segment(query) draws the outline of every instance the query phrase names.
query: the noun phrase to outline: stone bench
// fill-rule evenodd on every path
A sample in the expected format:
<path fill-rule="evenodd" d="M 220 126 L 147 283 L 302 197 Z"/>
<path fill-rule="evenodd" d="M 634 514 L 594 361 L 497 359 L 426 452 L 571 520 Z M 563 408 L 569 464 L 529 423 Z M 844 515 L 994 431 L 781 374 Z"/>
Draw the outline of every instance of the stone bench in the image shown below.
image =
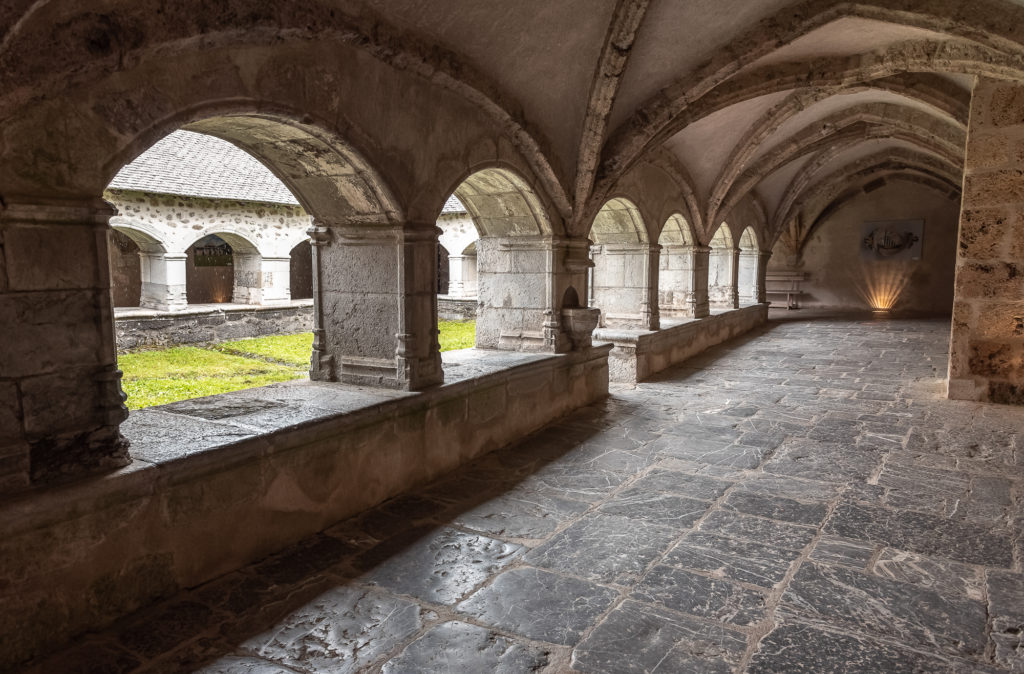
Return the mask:
<path fill-rule="evenodd" d="M 766 295 L 785 295 L 787 299 L 787 309 L 799 309 L 799 302 L 804 293 L 801 288 L 801 284 L 806 280 L 807 276 L 806 272 L 786 271 L 768 272 L 766 276 Z"/>

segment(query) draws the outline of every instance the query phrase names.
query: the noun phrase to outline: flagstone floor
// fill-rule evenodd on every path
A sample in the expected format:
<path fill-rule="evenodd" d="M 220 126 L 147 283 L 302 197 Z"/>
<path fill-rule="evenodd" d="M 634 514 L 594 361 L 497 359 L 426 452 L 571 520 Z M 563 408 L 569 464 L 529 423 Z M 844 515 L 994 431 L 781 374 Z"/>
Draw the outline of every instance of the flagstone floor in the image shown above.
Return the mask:
<path fill-rule="evenodd" d="M 942 398 L 949 324 L 939 320 L 879 320 L 801 315 L 733 341 L 637 387 L 616 387 L 607 402 L 574 413 L 513 447 L 490 455 L 420 492 L 405 495 L 271 558 L 139 613 L 36 666 L 35 671 L 190 671 L 260 674 L 292 672 L 1023 672 L 1024 656 L 1024 408 L 951 402 Z"/>

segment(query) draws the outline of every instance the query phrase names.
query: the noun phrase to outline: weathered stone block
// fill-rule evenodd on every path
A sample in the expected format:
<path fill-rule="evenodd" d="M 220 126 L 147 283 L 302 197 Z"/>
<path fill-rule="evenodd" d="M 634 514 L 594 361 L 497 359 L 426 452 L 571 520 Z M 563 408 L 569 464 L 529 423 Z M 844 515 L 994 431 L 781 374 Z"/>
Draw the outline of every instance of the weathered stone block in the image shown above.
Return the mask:
<path fill-rule="evenodd" d="M 15 440 L 20 440 L 23 436 L 23 431 L 21 419 L 21 407 L 17 387 L 13 382 L 0 382 L 0 446 Z M 0 451 L 0 456 L 5 455 Z"/>
<path fill-rule="evenodd" d="M 965 262 L 958 266 L 956 278 L 956 295 L 962 299 L 979 298 L 1013 300 L 1024 296 L 1024 264 L 994 260 L 990 262 Z"/>
<path fill-rule="evenodd" d="M 979 259 L 989 259 L 999 256 L 1003 251 L 1004 244 L 1012 217 L 1008 208 L 977 208 L 962 211 L 960 222 L 960 234 L 959 245 L 962 256 L 966 258 Z"/>
<path fill-rule="evenodd" d="M 970 348 L 969 366 L 972 374 L 1011 380 L 1024 379 L 1024 339 L 1016 343 L 1008 343 L 1004 341 L 982 340 L 972 340 Z"/>
<path fill-rule="evenodd" d="M 1013 204 L 1024 202 L 1024 169 L 1015 168 L 981 173 L 967 176 L 965 180 L 964 201 L 965 206 L 971 206 L 1007 204 Z"/>
<path fill-rule="evenodd" d="M 0 373 L 8 377 L 30 376 L 95 362 L 102 340 L 101 330 L 105 327 L 97 324 L 97 291 L 63 291 L 0 295 L 0 326 L 4 326 L 4 335 L 0 342 Z"/>
<path fill-rule="evenodd" d="M 1010 158 L 1010 152 L 1006 140 L 998 134 L 985 134 L 979 133 L 971 140 L 970 152 L 965 163 L 968 168 L 975 169 L 984 169 L 1001 167 L 1007 164 Z"/>
<path fill-rule="evenodd" d="M 1017 341 L 1024 342 L 1024 328 L 1021 324 L 1024 319 L 1024 298 L 1016 301 L 994 302 L 985 302 L 972 322 L 974 338 L 985 340 Z"/>
<path fill-rule="evenodd" d="M 90 382 L 96 374 L 89 367 L 24 379 L 21 383 L 23 418 L 26 432 L 30 437 L 44 437 L 68 431 L 95 428 L 97 424 L 97 403 L 101 399 L 99 382 Z"/>
<path fill-rule="evenodd" d="M 1007 85 L 995 89 L 991 93 L 989 112 L 989 120 L 992 126 L 997 127 L 1015 126 L 1024 124 L 1024 88 L 1014 85 Z"/>
<path fill-rule="evenodd" d="M 96 230 L 87 226 L 40 226 L 36 227 L 11 227 L 6 230 L 4 240 L 10 290 L 38 290 L 98 288 L 107 271 L 101 270 L 96 245 Z"/>

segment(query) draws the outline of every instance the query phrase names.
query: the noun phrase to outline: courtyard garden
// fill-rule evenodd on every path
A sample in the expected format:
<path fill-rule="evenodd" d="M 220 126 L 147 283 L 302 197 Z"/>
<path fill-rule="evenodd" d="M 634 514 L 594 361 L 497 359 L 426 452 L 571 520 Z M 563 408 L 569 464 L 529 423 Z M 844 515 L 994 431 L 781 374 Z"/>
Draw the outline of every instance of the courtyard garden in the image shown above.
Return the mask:
<path fill-rule="evenodd" d="M 312 346 L 312 332 L 293 335 L 280 335 L 240 340 L 200 346 L 184 346 L 134 351 L 118 355 L 118 364 L 124 375 L 122 382 L 129 409 L 139 409 L 194 398 L 266 385 L 272 383 L 307 377 Z M 444 321 L 439 323 L 441 352 L 473 347 L 476 322 Z"/>

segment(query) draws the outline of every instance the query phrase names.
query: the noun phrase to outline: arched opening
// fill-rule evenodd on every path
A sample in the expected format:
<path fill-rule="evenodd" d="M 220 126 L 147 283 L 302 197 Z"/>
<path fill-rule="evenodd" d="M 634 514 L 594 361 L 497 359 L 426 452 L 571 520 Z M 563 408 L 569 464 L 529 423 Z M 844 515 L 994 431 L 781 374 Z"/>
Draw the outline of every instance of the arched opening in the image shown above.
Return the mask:
<path fill-rule="evenodd" d="M 180 288 L 180 306 L 229 303 L 245 305 L 287 304 L 291 287 L 295 297 L 314 298 L 313 354 L 295 357 L 295 344 L 285 358 L 267 357 L 257 344 L 249 354 L 235 338 L 221 337 L 213 321 L 194 321 L 188 330 L 201 335 L 203 343 L 230 339 L 216 348 L 181 347 L 197 352 L 181 360 L 197 363 L 226 355 L 240 370 L 226 366 L 190 367 L 174 386 L 187 389 L 178 399 L 245 388 L 311 373 L 314 378 L 402 388 L 409 385 L 405 373 L 411 370 L 422 376 L 440 378 L 439 360 L 435 373 L 428 367 L 410 368 L 396 361 L 400 352 L 407 361 L 418 358 L 416 347 L 402 351 L 396 342 L 399 338 L 416 341 L 420 351 L 436 353 L 436 340 L 415 340 L 416 330 L 404 328 L 396 297 L 402 295 L 398 269 L 378 261 L 404 259 L 394 230 L 401 221 L 382 183 L 375 183 L 371 169 L 337 139 L 311 127 L 265 116 L 232 116 L 202 120 L 164 138 L 123 169 L 107 189 L 120 213 L 113 222 L 143 221 L 147 230 L 163 226 L 167 243 L 148 251 L 164 265 L 152 282 L 172 305 Z M 152 187 L 134 182 L 141 172 L 130 168 L 149 154 L 183 161 L 164 174 L 163 184 L 185 194 L 148 194 Z M 188 162 L 188 152 L 173 152 L 182 147 L 215 147 L 219 161 Z M 313 212 L 332 225 L 312 228 L 314 245 L 308 239 L 294 245 L 297 230 L 306 235 Z M 212 389 L 194 385 L 222 369 L 233 382 L 230 388 L 218 381 Z M 357 236 L 335 237 L 332 227 L 347 227 L 350 221 L 361 227 Z M 243 320 L 223 319 L 238 325 L 257 322 L 266 312 L 257 311 Z M 126 389 L 137 392 L 134 374 L 125 366 Z M 315 157 L 320 171 L 310 172 L 307 157 Z M 433 323 L 434 312 L 404 311 L 425 317 Z M 309 350 L 309 333 L 295 336 Z M 341 315 L 359 315 L 358 323 L 340 320 Z M 259 328 L 255 342 L 271 333 Z M 377 299 L 379 306 L 367 306 L 367 296 Z M 174 215 L 157 223 L 164 210 Z M 365 274 L 369 268 L 383 270 L 381 274 Z M 434 334 L 431 328 L 420 328 L 421 334 Z M 147 273 L 143 255 L 142 277 Z"/>
<path fill-rule="evenodd" d="M 110 261 L 113 304 L 115 308 L 140 306 L 142 291 L 141 262 L 141 249 L 130 237 L 119 231 L 113 230 L 110 237 Z"/>
<path fill-rule="evenodd" d="M 681 214 L 672 214 L 665 223 L 659 238 L 660 252 L 659 285 L 658 301 L 661 317 L 694 317 L 696 300 L 694 296 L 694 252 L 695 238 L 687 221 Z"/>
<path fill-rule="evenodd" d="M 607 201 L 596 216 L 591 228 L 591 258 L 594 263 L 590 279 L 590 306 L 601 310 L 600 323 L 602 327 L 616 327 L 649 329 L 658 327 L 651 322 L 657 314 L 657 307 L 652 305 L 649 295 L 653 273 L 657 273 L 657 264 L 651 265 L 652 248 L 648 245 L 648 235 L 641 213 L 634 203 L 624 198 L 614 198 Z"/>
<path fill-rule="evenodd" d="M 186 249 L 186 288 L 188 304 L 193 305 L 220 303 L 230 303 L 235 301 L 235 271 L 234 248 L 223 238 L 214 233 L 201 238 Z M 239 297 L 239 303 L 246 303 L 243 297 Z"/>
<path fill-rule="evenodd" d="M 739 243 L 739 253 L 737 259 L 738 266 L 737 275 L 737 298 L 740 305 L 752 304 L 757 302 L 760 295 L 759 284 L 759 260 L 760 252 L 755 231 L 751 227 L 747 227 L 741 235 Z"/>
<path fill-rule="evenodd" d="M 736 250 L 731 233 L 727 224 L 722 223 L 710 241 L 710 245 L 708 277 L 708 289 L 709 303 L 712 308 L 723 309 L 729 309 L 736 308 L 738 302 L 736 294 L 735 269 L 734 261 Z"/>
<path fill-rule="evenodd" d="M 289 278 L 290 298 L 294 300 L 303 299 L 311 299 L 313 295 L 312 247 L 308 240 L 304 240 L 292 248 L 289 254 L 290 261 L 289 266 Z"/>
<path fill-rule="evenodd" d="M 446 232 L 441 241 L 450 241 L 454 250 L 461 250 L 457 268 L 450 266 L 453 281 L 458 276 L 458 292 L 464 297 L 477 297 L 476 312 L 475 347 L 510 350 L 543 350 L 555 347 L 550 336 L 545 333 L 546 312 L 554 305 L 548 275 L 552 227 L 538 195 L 518 174 L 506 168 L 487 168 L 471 174 L 454 191 L 454 196 L 463 207 L 475 231 L 439 224 Z"/>

